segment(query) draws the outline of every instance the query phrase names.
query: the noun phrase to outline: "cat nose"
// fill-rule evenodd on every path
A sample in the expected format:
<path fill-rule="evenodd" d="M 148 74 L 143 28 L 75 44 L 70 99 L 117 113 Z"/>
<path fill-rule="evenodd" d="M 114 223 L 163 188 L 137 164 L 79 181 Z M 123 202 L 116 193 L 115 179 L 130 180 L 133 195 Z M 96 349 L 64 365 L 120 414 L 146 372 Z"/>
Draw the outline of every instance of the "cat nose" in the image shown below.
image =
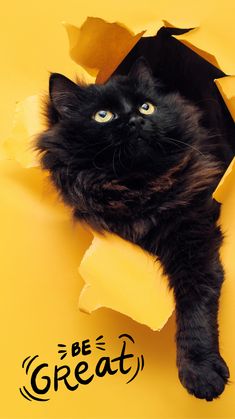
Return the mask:
<path fill-rule="evenodd" d="M 141 116 L 137 115 L 136 116 L 132 116 L 129 120 L 128 124 L 131 130 L 132 131 L 144 125 L 145 123 L 145 121 Z"/>

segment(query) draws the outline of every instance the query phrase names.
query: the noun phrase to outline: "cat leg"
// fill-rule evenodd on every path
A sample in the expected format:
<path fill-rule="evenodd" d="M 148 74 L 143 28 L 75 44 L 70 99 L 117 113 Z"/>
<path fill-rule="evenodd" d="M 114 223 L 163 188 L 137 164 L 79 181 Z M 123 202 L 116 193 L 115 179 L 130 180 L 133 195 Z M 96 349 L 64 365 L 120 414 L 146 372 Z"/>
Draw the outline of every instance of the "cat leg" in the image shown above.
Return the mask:
<path fill-rule="evenodd" d="M 213 203 L 212 209 L 206 207 L 204 212 L 200 209 L 188 209 L 183 214 L 183 211 L 174 217 L 162 219 L 145 234 L 140 238 L 128 229 L 122 233 L 122 237 L 133 242 L 157 257 L 160 261 L 167 276 L 175 297 L 177 329 L 176 335 L 177 351 L 177 363 L 180 381 L 189 393 L 197 397 L 210 401 L 222 394 L 229 377 L 229 370 L 219 352 L 218 333 L 218 323 L 217 319 L 220 293 L 224 275 L 219 256 L 219 251 L 222 241 L 222 234 L 217 224 L 219 213 L 219 208 L 217 204 Z M 120 235 L 119 231 L 113 231 Z"/>
<path fill-rule="evenodd" d="M 195 233 L 193 240 L 188 237 L 180 237 L 180 233 L 171 241 L 172 247 L 168 245 L 167 253 L 161 257 L 164 268 L 170 279 L 170 285 L 173 289 L 175 297 L 177 330 L 176 334 L 177 352 L 177 365 L 179 373 L 179 379 L 188 392 L 199 398 L 210 401 L 217 397 L 223 392 L 229 377 L 229 370 L 219 352 L 218 335 L 218 323 L 217 318 L 221 286 L 223 281 L 223 270 L 219 260 L 218 249 L 221 234 L 218 228 L 215 228 L 211 238 L 202 241 L 200 235 L 196 240 Z M 217 241 L 217 250 L 215 245 Z"/>
<path fill-rule="evenodd" d="M 174 291 L 176 298 L 176 309 L 177 331 L 176 335 L 177 351 L 177 363 L 180 381 L 189 392 L 197 397 L 210 401 L 217 397 L 222 393 L 229 378 L 229 372 L 227 367 L 219 352 L 218 335 L 218 326 L 217 317 L 220 292 L 220 283 L 221 279 L 214 273 L 203 273 L 207 277 L 207 281 L 202 281 L 196 290 L 189 290 L 188 298 L 180 287 L 184 287 L 184 284 L 174 287 Z M 213 286 L 208 285 L 209 282 L 213 282 Z M 200 282 L 201 278 L 196 280 Z"/>

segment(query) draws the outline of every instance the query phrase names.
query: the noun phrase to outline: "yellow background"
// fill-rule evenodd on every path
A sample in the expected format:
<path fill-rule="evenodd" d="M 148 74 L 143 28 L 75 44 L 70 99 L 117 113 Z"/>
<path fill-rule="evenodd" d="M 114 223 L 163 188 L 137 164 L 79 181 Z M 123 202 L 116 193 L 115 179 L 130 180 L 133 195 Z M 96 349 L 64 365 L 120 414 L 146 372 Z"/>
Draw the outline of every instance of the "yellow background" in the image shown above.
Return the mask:
<path fill-rule="evenodd" d="M 219 400 L 209 403 L 190 397 L 178 382 L 175 364 L 174 319 L 173 317 L 159 334 L 118 313 L 103 309 L 89 316 L 78 311 L 78 298 L 83 282 L 76 270 L 92 237 L 80 227 L 72 224 L 68 211 L 61 205 L 53 206 L 53 198 L 47 202 L 42 174 L 36 168 L 22 169 L 16 162 L 9 164 L 1 163 L 0 198 L 1 244 L 1 305 L 1 389 L 0 418 L 123 418 L 235 418 L 235 327 L 235 287 L 234 283 L 235 269 L 231 267 L 234 249 L 227 240 L 224 249 L 224 259 L 227 275 L 222 294 L 220 316 L 221 350 L 231 370 L 231 383 Z M 149 22 L 163 18 L 180 26 L 200 25 L 204 34 L 216 41 L 211 47 L 217 58 L 222 49 L 225 53 L 223 60 L 226 71 L 232 70 L 234 61 L 228 58 L 233 53 L 235 44 L 234 19 L 235 6 L 233 1 L 222 2 L 206 1 L 189 2 L 183 1 L 100 1 L 42 1 L 5 2 L 1 4 L 1 60 L 0 71 L 1 89 L 0 118 L 1 140 L 9 135 L 15 104 L 27 96 L 47 90 L 48 71 L 61 72 L 73 78 L 77 67 L 68 56 L 68 44 L 65 31 L 61 24 L 63 20 L 79 26 L 88 16 L 98 16 L 110 21 L 119 21 L 134 29 L 144 29 Z M 92 340 L 103 333 L 111 355 L 117 352 L 117 335 L 125 332 L 131 334 L 136 341 L 135 354 L 144 353 L 146 367 L 131 384 L 125 385 L 123 376 L 105 377 L 72 393 L 61 390 L 46 403 L 29 402 L 20 396 L 18 388 L 26 383 L 21 363 L 26 356 L 36 354 L 52 363 L 57 362 L 56 346 L 58 342 L 67 343 L 88 338 Z M 224 204 L 224 226 L 235 231 L 235 223 L 226 221 L 232 218 Z M 235 195 L 231 194 L 229 199 L 234 205 Z"/>

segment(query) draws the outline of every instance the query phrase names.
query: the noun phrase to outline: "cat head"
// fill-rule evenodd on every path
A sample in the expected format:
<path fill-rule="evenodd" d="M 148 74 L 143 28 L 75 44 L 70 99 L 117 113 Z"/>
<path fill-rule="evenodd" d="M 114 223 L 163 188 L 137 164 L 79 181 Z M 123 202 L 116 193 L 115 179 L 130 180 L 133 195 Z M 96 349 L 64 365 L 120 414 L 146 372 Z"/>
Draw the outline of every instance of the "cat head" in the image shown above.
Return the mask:
<path fill-rule="evenodd" d="M 82 170 L 102 172 L 115 177 L 125 176 L 131 173 L 137 172 L 161 174 L 177 162 L 188 152 L 190 145 L 197 141 L 198 120 L 200 116 L 197 110 L 177 93 L 166 94 L 158 81 L 153 77 L 150 67 L 144 59 L 140 58 L 135 63 L 127 76 L 113 76 L 103 85 L 93 84 L 89 85 L 77 84 L 62 75 L 55 73 L 50 77 L 47 113 L 49 129 L 39 137 L 37 143 L 37 148 L 42 154 L 41 160 L 43 167 L 47 169 L 53 173 L 61 169 L 74 176 Z"/>

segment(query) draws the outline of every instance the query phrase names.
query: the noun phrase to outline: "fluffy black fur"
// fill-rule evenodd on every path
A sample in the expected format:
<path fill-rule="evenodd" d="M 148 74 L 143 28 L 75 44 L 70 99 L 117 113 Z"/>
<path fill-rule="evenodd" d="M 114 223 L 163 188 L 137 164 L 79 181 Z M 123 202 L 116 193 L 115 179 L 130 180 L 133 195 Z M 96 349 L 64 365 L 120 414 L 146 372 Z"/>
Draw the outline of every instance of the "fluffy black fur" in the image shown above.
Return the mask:
<path fill-rule="evenodd" d="M 223 139 L 202 127 L 200 123 L 201 114 L 196 107 L 176 93 L 165 93 L 162 85 L 154 79 L 146 62 L 140 59 L 132 68 L 128 76 L 114 76 L 104 85 L 77 85 L 60 74 L 52 74 L 50 80 L 50 93 L 47 111 L 49 129 L 38 137 L 36 148 L 40 151 L 42 167 L 50 172 L 51 178 L 66 204 L 73 208 L 75 218 L 90 225 L 99 232 L 109 231 L 137 244 L 154 255 L 161 262 L 175 296 L 177 325 L 177 365 L 181 382 L 191 394 L 209 401 L 219 396 L 223 391 L 229 377 L 229 371 L 219 352 L 217 315 L 220 292 L 223 279 L 223 269 L 218 255 L 222 240 L 222 233 L 217 223 L 220 210 L 219 204 L 212 198 L 212 193 L 228 163 L 224 157 L 218 157 Z M 101 109 L 112 111 L 116 118 L 106 123 L 99 123 L 94 120 L 94 114 Z M 138 109 L 145 102 L 151 102 L 156 108 L 151 115 L 142 115 Z"/>

